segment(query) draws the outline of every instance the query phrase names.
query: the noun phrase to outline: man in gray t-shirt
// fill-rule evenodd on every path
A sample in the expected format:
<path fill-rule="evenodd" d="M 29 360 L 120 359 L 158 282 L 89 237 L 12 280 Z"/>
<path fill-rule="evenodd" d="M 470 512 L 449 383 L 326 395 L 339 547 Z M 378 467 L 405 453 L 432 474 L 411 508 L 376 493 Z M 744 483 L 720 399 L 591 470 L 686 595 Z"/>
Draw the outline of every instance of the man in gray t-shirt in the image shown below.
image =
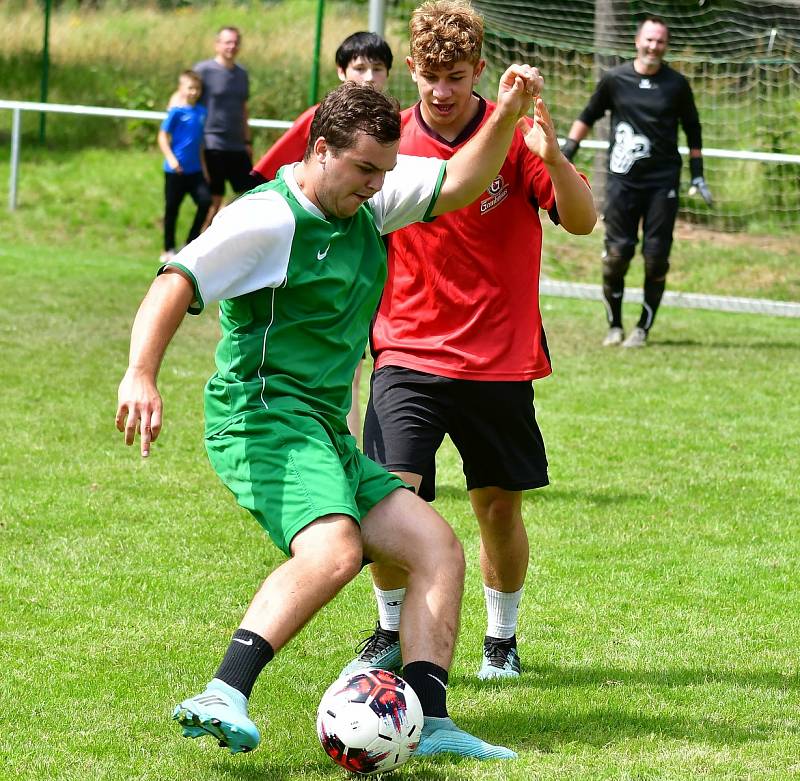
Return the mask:
<path fill-rule="evenodd" d="M 249 81 L 247 71 L 235 62 L 241 43 L 241 34 L 237 28 L 227 26 L 220 29 L 215 38 L 215 58 L 196 63 L 194 69 L 203 79 L 203 90 L 200 102 L 206 106 L 208 113 L 204 136 L 206 161 L 209 174 L 212 205 L 208 214 L 207 225 L 221 207 L 227 180 L 236 193 L 244 192 L 254 185 L 248 174 L 252 167 L 252 148 L 248 117 Z"/>

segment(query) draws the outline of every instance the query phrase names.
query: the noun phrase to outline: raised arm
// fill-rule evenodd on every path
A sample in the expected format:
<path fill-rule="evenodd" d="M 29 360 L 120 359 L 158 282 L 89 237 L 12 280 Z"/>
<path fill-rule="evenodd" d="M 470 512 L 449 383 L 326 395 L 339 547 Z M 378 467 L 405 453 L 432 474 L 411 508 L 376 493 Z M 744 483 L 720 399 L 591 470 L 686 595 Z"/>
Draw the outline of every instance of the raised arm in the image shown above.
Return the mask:
<path fill-rule="evenodd" d="M 497 104 L 497 108 L 479 131 L 447 162 L 446 173 L 440 194 L 431 213 L 435 216 L 463 207 L 474 201 L 491 182 L 501 168 L 507 154 L 518 120 L 526 114 L 534 96 L 540 93 L 543 81 L 537 69 L 526 65 L 511 65 L 501 77 Z"/>
<path fill-rule="evenodd" d="M 578 173 L 559 148 L 557 137 L 550 114 L 543 100 L 539 97 L 535 99 L 534 112 L 534 121 L 532 127 L 523 119 L 519 121 L 519 128 L 530 151 L 541 159 L 548 171 L 553 187 L 560 222 L 563 228 L 572 234 L 587 234 L 591 232 L 597 219 L 592 193 L 587 183 Z"/>
<path fill-rule="evenodd" d="M 166 349 L 178 328 L 195 294 L 193 285 L 180 270 L 169 268 L 154 281 L 139 308 L 132 329 L 128 368 L 119 386 L 116 419 L 116 428 L 125 434 L 125 443 L 132 446 L 137 430 L 141 433 L 141 456 L 148 457 L 150 450 L 150 443 L 158 437 L 162 423 L 162 401 L 156 385 L 156 378 Z"/>

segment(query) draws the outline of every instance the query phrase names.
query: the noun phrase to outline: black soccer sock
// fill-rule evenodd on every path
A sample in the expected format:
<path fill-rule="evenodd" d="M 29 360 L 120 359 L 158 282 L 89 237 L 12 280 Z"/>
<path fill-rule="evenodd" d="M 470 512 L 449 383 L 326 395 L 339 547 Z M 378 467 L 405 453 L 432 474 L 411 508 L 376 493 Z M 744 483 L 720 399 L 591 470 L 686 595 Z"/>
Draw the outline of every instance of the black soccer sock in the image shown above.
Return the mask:
<path fill-rule="evenodd" d="M 606 307 L 606 311 L 609 328 L 613 327 L 622 328 L 622 308 L 624 289 L 624 281 L 613 285 L 604 279 L 603 284 L 603 295 Z"/>
<path fill-rule="evenodd" d="M 643 289 L 643 305 L 640 317 L 637 326 L 647 331 L 652 327 L 658 309 L 665 290 L 665 280 L 654 281 L 645 278 Z"/>
<path fill-rule="evenodd" d="M 240 691 L 249 699 L 254 683 L 264 667 L 274 656 L 274 651 L 270 643 L 259 635 L 248 630 L 237 629 L 226 653 L 215 676 L 232 687 Z"/>
<path fill-rule="evenodd" d="M 439 666 L 427 661 L 416 661 L 404 666 L 402 676 L 419 698 L 424 716 L 443 718 L 448 716 L 446 700 L 448 677 L 448 672 Z"/>

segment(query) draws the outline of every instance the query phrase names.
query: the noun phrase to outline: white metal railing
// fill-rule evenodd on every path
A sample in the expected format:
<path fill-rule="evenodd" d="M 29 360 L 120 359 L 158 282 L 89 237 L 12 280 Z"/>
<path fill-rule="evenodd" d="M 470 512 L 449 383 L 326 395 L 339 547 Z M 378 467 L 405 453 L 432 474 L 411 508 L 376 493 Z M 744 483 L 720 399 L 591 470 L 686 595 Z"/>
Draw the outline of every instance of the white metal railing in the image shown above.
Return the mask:
<path fill-rule="evenodd" d="M 21 111 L 28 111 L 99 116 L 122 118 L 134 118 L 161 121 L 166 115 L 166 111 L 152 111 L 21 101 L 0 100 L 0 109 L 8 109 L 12 111 L 11 153 L 8 207 L 12 211 L 16 208 L 19 166 L 21 119 Z M 793 163 L 800 164 L 800 154 L 790 154 L 770 153 L 742 150 L 729 150 L 703 147 L 703 156 L 711 157 L 746 160 L 775 163 Z M 250 119 L 249 126 L 256 127 L 284 129 L 290 127 L 292 123 L 280 120 Z M 582 142 L 581 147 L 592 149 L 604 149 L 609 145 L 607 141 L 589 139 Z M 681 154 L 688 154 L 688 147 L 682 146 L 678 148 Z"/>
<path fill-rule="evenodd" d="M 16 210 L 19 172 L 19 161 L 21 142 L 21 111 L 29 111 L 100 116 L 119 118 L 132 118 L 162 121 L 168 112 L 138 110 L 33 102 L 0 100 L 0 109 L 10 109 L 12 114 L 11 152 L 8 206 L 10 211 Z M 293 123 L 280 120 L 250 119 L 249 126 L 256 127 L 286 129 Z"/>
<path fill-rule="evenodd" d="M 9 196 L 9 210 L 15 210 L 19 166 L 21 111 L 27 111 L 102 116 L 120 118 L 133 118 L 155 120 L 161 121 L 167 114 L 163 111 L 150 111 L 35 102 L 0 100 L 0 109 L 8 109 L 12 111 L 11 164 Z M 703 147 L 703 155 L 707 157 L 747 160 L 774 163 L 791 163 L 800 164 L 800 154 L 769 153 L 744 150 L 729 150 Z M 291 126 L 291 122 L 278 120 L 250 119 L 249 124 L 254 127 L 285 129 Z M 582 142 L 581 147 L 591 149 L 605 149 L 608 145 L 608 141 L 588 139 Z M 682 145 L 678 151 L 684 155 L 688 153 L 688 148 Z"/>

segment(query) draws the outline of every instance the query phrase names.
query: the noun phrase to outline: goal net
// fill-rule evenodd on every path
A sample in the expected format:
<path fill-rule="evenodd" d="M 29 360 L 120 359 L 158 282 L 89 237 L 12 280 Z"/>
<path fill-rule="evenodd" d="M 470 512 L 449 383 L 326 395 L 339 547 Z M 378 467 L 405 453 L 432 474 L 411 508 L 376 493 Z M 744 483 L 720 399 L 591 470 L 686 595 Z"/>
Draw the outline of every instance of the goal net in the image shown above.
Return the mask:
<path fill-rule="evenodd" d="M 539 67 L 545 78 L 545 96 L 561 139 L 585 106 L 602 72 L 635 56 L 634 39 L 638 21 L 648 15 L 662 16 L 669 24 L 671 36 L 667 61 L 690 80 L 702 122 L 705 174 L 716 200 L 711 209 L 698 197 L 688 198 L 688 165 L 684 165 L 678 245 L 702 235 L 694 255 L 703 255 L 699 245 L 738 246 L 739 257 L 765 250 L 781 252 L 790 280 L 782 288 L 730 283 L 733 274 L 745 271 L 724 269 L 727 279 L 718 291 L 710 273 L 687 289 L 709 291 L 691 295 L 668 292 L 665 304 L 800 316 L 800 303 L 743 299 L 738 291 L 798 302 L 798 253 L 791 245 L 800 225 L 800 0 L 765 2 L 754 0 L 541 0 L 471 0 L 474 7 L 484 16 L 486 28 L 484 51 L 488 69 L 480 84 L 485 96 L 491 99 L 500 72 L 511 62 L 528 62 Z M 609 118 L 597 123 L 575 157 L 576 166 L 590 176 L 599 209 L 603 206 Z M 574 283 L 543 281 L 543 290 L 559 295 L 599 298 L 598 286 L 583 283 L 596 280 L 596 264 L 591 271 L 561 267 L 559 276 Z M 410 12 L 418 3 L 407 0 L 389 0 L 388 10 L 397 53 L 407 53 L 407 26 Z M 405 106 L 418 99 L 411 85 L 393 77 L 392 88 Z M 586 253 L 597 250 L 572 238 L 566 251 L 577 245 Z M 685 155 L 685 136 L 679 131 L 679 142 Z M 635 288 L 632 284 L 629 299 L 635 300 Z M 774 245 L 779 236 L 786 246 Z"/>
<path fill-rule="evenodd" d="M 539 0 L 535 3 L 519 1 L 475 0 L 474 5 L 484 16 L 487 28 L 484 57 L 496 68 L 513 61 L 527 61 L 538 65 L 546 76 L 546 91 L 559 135 L 564 135 L 585 104 L 602 72 L 635 55 L 633 41 L 638 20 L 649 14 L 662 16 L 669 22 L 671 38 L 668 61 L 691 81 L 702 123 L 706 176 L 717 200 L 712 211 L 699 200 L 683 198 L 682 219 L 718 229 L 764 231 L 800 228 L 800 132 L 797 119 L 800 112 L 800 2 L 789 0 L 768 3 L 749 0 L 686 0 L 679 2 L 624 0 Z M 579 163 L 597 173 L 605 170 L 605 148 L 580 151 Z M 607 125 L 594 128 L 593 139 L 601 141 L 607 136 Z M 602 197 L 602 177 L 593 176 L 593 188 Z"/>

